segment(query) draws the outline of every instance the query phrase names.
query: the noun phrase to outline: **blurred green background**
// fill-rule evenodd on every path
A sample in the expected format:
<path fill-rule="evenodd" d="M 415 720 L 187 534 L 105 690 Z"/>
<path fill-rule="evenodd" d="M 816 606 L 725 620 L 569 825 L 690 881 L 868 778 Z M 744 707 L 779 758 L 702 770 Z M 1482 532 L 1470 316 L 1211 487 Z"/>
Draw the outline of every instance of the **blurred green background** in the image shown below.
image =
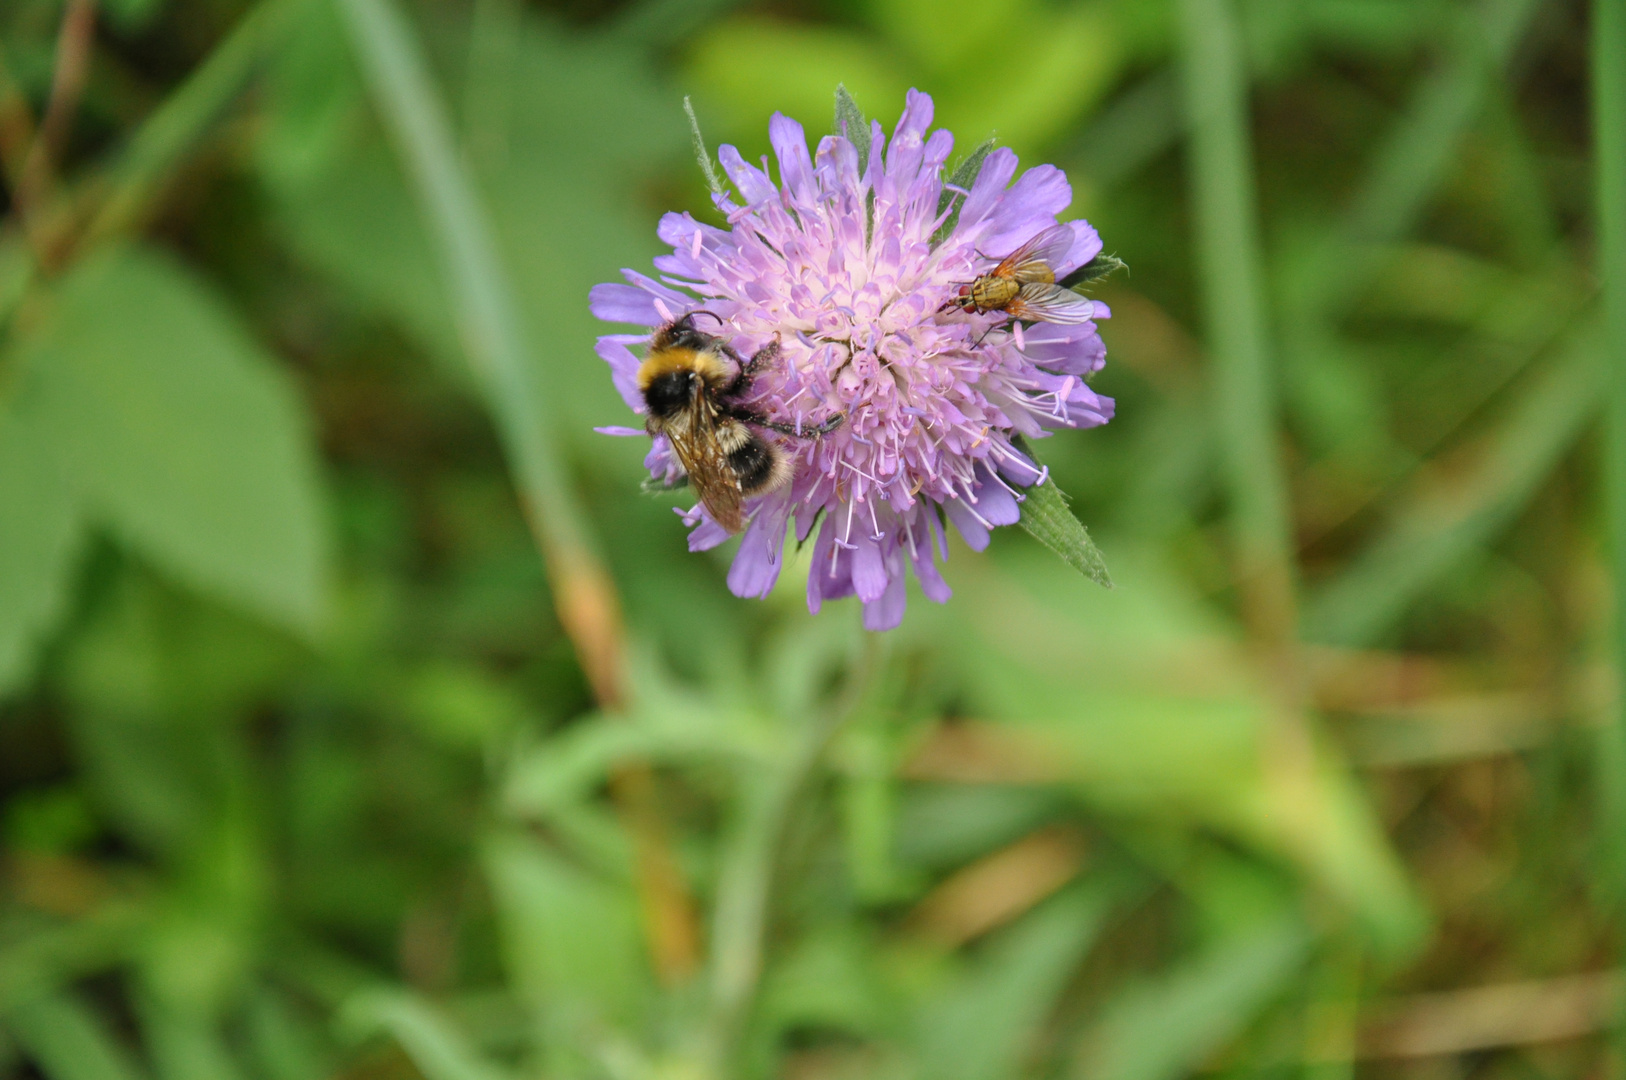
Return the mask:
<path fill-rule="evenodd" d="M 1618 1077 L 1626 760 L 1614 704 L 1604 408 L 1611 348 L 1598 245 L 1588 9 L 1573 0 L 777 0 L 2 0 L 0 20 L 0 1076 L 12 1080 L 719 1080 L 723 1077 L 1140 1080 L 1203 1076 Z M 826 132 L 837 82 L 889 126 L 911 85 L 930 92 L 964 152 L 986 137 L 1069 171 L 1075 204 L 1132 270 L 1101 287 L 1115 421 L 1040 446 L 1118 582 L 1103 591 L 1012 528 L 984 555 L 953 549 L 946 608 L 915 598 L 899 632 L 864 635 L 851 600 L 809 617 L 798 563 L 765 603 L 732 599 L 722 581 L 732 548 L 691 556 L 670 499 L 639 492 L 643 443 L 590 432 L 630 420 L 594 351 L 586 290 L 652 258 L 659 213 L 686 208 L 715 223 L 681 109 L 690 94 L 708 139 L 762 155 L 773 109 Z M 1625 148 L 1626 79 L 1594 119 Z M 1626 61 L 1618 40 L 1594 50 L 1603 76 Z"/>

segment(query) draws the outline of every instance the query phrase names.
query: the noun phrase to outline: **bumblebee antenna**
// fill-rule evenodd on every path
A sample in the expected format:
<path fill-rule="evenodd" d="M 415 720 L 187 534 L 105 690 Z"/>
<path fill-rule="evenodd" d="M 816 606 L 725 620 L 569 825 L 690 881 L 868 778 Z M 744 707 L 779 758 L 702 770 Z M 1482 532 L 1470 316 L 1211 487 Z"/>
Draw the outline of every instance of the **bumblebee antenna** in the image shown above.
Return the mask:
<path fill-rule="evenodd" d="M 725 320 L 714 313 L 706 309 L 698 309 L 686 314 L 681 321 L 688 322 L 692 325 L 692 320 L 699 315 L 707 315 L 716 321 L 719 326 L 725 325 Z"/>

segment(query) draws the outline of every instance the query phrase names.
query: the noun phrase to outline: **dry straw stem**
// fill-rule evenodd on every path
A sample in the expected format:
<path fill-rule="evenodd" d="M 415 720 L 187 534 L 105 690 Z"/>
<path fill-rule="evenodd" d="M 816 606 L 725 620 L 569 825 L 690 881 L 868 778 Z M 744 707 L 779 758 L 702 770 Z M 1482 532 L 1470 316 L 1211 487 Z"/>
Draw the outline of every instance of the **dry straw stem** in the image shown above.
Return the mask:
<path fill-rule="evenodd" d="M 910 921 L 920 933 L 955 948 L 1021 916 L 1074 878 L 1085 863 L 1086 847 L 1083 835 L 1075 828 L 1056 826 L 1041 829 L 957 871 L 928 894 L 911 913 Z"/>
<path fill-rule="evenodd" d="M 35 125 L 31 109 L 8 65 L 4 51 L 0 49 L 0 168 L 3 172 L 7 183 L 14 190 L 22 174 L 23 162 L 34 139 Z"/>
<path fill-rule="evenodd" d="M 1361 1032 L 1358 1053 L 1361 1058 L 1411 1058 L 1460 1054 L 1496 1048 L 1556 1041 L 1594 1033 L 1610 1026 L 1622 1000 L 1623 978 L 1619 972 L 1609 971 L 1416 995 L 1382 1005 Z"/>
<path fill-rule="evenodd" d="M 191 153 L 237 100 L 289 31 L 300 5 L 313 0 L 261 0 L 232 30 L 199 67 L 147 117 L 110 166 L 73 185 L 70 195 L 22 214 L 35 258 L 48 274 L 65 266 L 76 256 L 138 231 L 149 221 L 166 188 Z M 77 98 L 83 73 L 70 77 L 57 72 L 62 95 L 53 92 L 53 103 L 36 138 L 26 105 L 0 61 L 0 161 L 17 186 L 19 208 L 40 200 L 44 188 L 30 194 L 29 173 L 51 164 L 45 152 L 52 112 L 65 118 L 71 115 L 65 99 Z M 68 35 L 71 10 L 65 18 L 64 35 Z M 89 30 L 74 30 L 75 41 Z"/>
<path fill-rule="evenodd" d="M 523 339 L 509 282 L 497 251 L 492 226 L 456 146 L 447 113 L 408 23 L 389 0 L 337 0 L 374 100 L 396 144 L 442 263 L 467 357 L 481 383 L 515 473 L 525 514 L 545 560 L 559 618 L 600 705 L 612 713 L 624 709 L 628 699 L 620 599 L 598 553 L 599 545 L 559 454 L 542 366 Z M 635 838 L 648 939 L 658 972 L 670 983 L 688 979 L 698 962 L 698 938 L 692 906 L 664 836 L 655 804 L 653 778 L 646 768 L 633 765 L 617 776 L 613 788 L 626 825 Z"/>
<path fill-rule="evenodd" d="M 25 222 L 32 218 L 38 205 L 50 196 L 54 181 L 56 165 L 76 113 L 86 83 L 94 37 L 96 8 L 94 0 L 70 0 L 64 12 L 58 37 L 51 90 L 46 110 L 22 164 L 14 193 L 14 200 Z"/>

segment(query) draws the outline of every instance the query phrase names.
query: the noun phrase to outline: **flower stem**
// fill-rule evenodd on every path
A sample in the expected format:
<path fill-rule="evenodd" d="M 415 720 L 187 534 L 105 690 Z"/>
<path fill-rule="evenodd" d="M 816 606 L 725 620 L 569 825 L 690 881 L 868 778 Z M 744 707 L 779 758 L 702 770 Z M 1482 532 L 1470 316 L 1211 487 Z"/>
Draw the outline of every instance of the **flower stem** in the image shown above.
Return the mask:
<path fill-rule="evenodd" d="M 391 0 L 337 0 L 372 96 L 396 144 L 442 263 L 465 350 L 480 383 L 515 472 L 525 514 L 545 560 L 558 616 L 599 703 L 606 711 L 620 711 L 628 701 L 621 606 L 584 509 L 566 474 L 548 408 L 544 371 L 524 341 L 512 294 L 483 204 L 457 150 L 447 113 L 410 27 Z M 693 972 L 698 950 L 691 905 L 660 825 L 652 777 L 645 767 L 632 767 L 616 778 L 613 788 L 627 828 L 635 839 L 650 947 L 661 974 L 674 983 Z"/>
<path fill-rule="evenodd" d="M 1287 485 L 1278 447 L 1277 401 L 1270 359 L 1252 157 L 1247 127 L 1247 70 L 1240 34 L 1231 0 L 1181 0 L 1181 21 L 1197 256 L 1211 353 L 1219 431 L 1232 509 L 1237 579 L 1250 625 L 1266 644 L 1282 645 L 1293 638 L 1296 623 L 1293 556 Z"/>
<path fill-rule="evenodd" d="M 870 701 L 872 690 L 886 664 L 889 643 L 885 637 L 864 633 L 854 665 L 839 700 L 809 722 L 796 745 L 787 752 L 779 767 L 764 777 L 750 777 L 734 841 L 718 883 L 712 931 L 712 1012 L 708 1033 L 710 1076 L 729 1076 L 740 1035 L 760 981 L 772 888 L 786 829 L 796 801 L 810 789 L 811 779 L 835 736 Z"/>
<path fill-rule="evenodd" d="M 481 383 L 518 479 L 525 512 L 547 560 L 561 622 L 571 637 L 599 702 L 617 708 L 624 698 L 619 602 L 599 559 L 586 515 L 562 467 L 540 366 L 522 340 L 517 314 L 485 209 L 457 151 L 446 112 L 406 22 L 387 0 L 339 0 L 373 98 L 396 143 L 443 263 L 465 352 Z"/>

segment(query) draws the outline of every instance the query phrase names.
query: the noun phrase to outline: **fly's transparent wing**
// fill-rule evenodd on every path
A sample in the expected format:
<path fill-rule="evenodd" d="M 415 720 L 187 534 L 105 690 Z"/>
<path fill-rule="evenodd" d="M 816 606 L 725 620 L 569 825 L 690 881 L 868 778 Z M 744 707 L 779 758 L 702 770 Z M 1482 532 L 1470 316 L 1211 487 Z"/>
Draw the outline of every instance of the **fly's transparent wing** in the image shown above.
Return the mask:
<path fill-rule="evenodd" d="M 1073 232 L 1068 224 L 1058 224 L 1041 231 L 1006 258 L 994 272 L 996 275 L 1015 278 L 1019 282 L 1051 283 L 1055 278 L 1053 266 L 1065 258 L 1074 243 Z"/>
<path fill-rule="evenodd" d="M 1093 318 L 1094 302 L 1073 291 L 1054 284 L 1033 282 L 1023 285 L 1019 295 L 1004 309 L 1014 318 L 1026 321 L 1038 321 L 1069 325 L 1083 324 Z"/>

